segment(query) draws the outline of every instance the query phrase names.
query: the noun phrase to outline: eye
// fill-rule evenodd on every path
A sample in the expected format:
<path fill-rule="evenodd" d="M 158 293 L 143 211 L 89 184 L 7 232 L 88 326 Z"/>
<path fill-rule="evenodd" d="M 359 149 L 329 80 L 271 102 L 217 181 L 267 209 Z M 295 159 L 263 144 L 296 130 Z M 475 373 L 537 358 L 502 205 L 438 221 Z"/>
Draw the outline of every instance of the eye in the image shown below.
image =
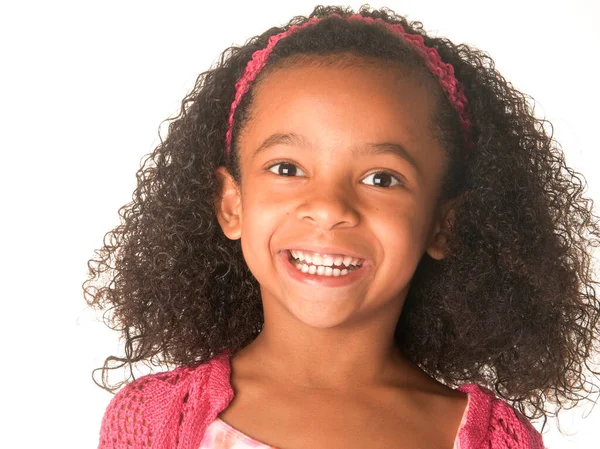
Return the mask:
<path fill-rule="evenodd" d="M 279 162 L 269 167 L 268 170 L 272 172 L 281 176 L 293 177 L 298 176 L 302 176 L 306 175 L 301 169 L 294 164 L 287 162 Z"/>
<path fill-rule="evenodd" d="M 371 174 L 364 178 L 362 182 L 366 184 L 373 185 L 379 187 L 393 187 L 397 185 L 401 185 L 402 183 L 399 178 L 387 172 L 376 172 Z"/>

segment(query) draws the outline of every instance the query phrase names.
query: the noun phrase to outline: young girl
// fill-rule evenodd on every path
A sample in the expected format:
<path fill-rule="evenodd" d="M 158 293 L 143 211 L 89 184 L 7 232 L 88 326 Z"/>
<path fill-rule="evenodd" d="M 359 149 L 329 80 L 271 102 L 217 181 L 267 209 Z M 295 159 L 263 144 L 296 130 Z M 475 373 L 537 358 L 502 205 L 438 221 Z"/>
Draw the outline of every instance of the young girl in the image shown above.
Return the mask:
<path fill-rule="evenodd" d="M 169 134 L 140 170 L 133 202 L 121 209 L 123 223 L 109 234 L 84 286 L 89 304 L 111 311 L 111 325 L 124 332 L 125 357 L 108 357 L 103 367 L 103 386 L 113 392 L 121 386 L 108 384 L 108 370 L 143 362 L 178 365 L 175 369 L 135 379 L 118 392 L 106 410 L 100 434 L 100 448 L 441 448 L 543 448 L 542 437 L 527 420 L 548 417 L 552 410 L 575 404 L 591 384 L 583 371 L 598 340 L 598 302 L 593 287 L 590 247 L 598 243 L 600 227 L 589 200 L 582 197 L 582 178 L 566 165 L 563 156 L 522 95 L 497 72 L 488 56 L 470 47 L 427 36 L 418 22 L 410 22 L 388 10 L 317 7 L 309 18 L 297 17 L 283 28 L 271 28 L 242 47 L 226 50 L 217 66 L 201 75 L 169 129 Z"/>

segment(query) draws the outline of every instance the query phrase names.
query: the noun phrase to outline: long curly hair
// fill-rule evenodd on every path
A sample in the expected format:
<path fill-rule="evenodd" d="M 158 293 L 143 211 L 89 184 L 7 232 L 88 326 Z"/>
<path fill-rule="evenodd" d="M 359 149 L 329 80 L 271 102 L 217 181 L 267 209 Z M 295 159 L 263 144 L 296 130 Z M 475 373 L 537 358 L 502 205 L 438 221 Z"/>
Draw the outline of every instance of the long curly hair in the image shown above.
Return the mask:
<path fill-rule="evenodd" d="M 599 222 L 591 200 L 584 198 L 585 178 L 567 166 L 559 145 L 553 140 L 551 123 L 534 117 L 527 96 L 513 88 L 495 69 L 492 59 L 479 49 L 426 35 L 421 22 L 410 22 L 386 8 L 375 10 L 363 5 L 359 14 L 403 26 L 408 33 L 421 35 L 427 47 L 435 48 L 463 85 L 471 113 L 473 149 L 467 155 L 455 110 L 445 98 L 439 99 L 434 131 L 443 143 L 450 160 L 441 200 L 458 197 L 449 256 L 439 262 L 424 254 L 416 271 L 395 333 L 397 344 L 404 354 L 434 378 L 452 387 L 471 381 L 490 388 L 529 419 L 545 418 L 590 396 L 596 374 L 589 361 L 597 348 L 600 304 L 594 289 L 592 249 L 599 243 Z M 133 367 L 137 363 L 160 365 L 198 364 L 227 349 L 237 351 L 252 341 L 262 329 L 263 314 L 259 287 L 243 259 L 240 242 L 227 239 L 216 220 L 215 203 L 220 186 L 214 168 L 226 165 L 238 181 L 237 137 L 245 124 L 253 98 L 252 87 L 236 111 L 231 162 L 224 159 L 228 112 L 235 93 L 235 86 L 252 54 L 267 45 L 268 38 L 314 17 L 325 18 L 277 43 L 260 77 L 297 56 L 350 54 L 395 62 L 431 77 L 423 61 L 403 42 L 378 25 L 329 17 L 333 12 L 345 18 L 355 13 L 350 8 L 317 6 L 309 17 L 296 16 L 287 25 L 272 28 L 241 46 L 228 48 L 212 68 L 201 74 L 168 127 L 168 136 L 147 156 L 137 174 L 137 185 L 131 202 L 119 209 L 121 224 L 106 234 L 103 245 L 88 263 L 89 275 L 82 288 L 88 304 L 104 311 L 105 324 L 122 333 L 126 354 L 107 358 L 102 368 L 102 388 L 115 392 L 123 383 L 109 384 L 110 370 Z"/>

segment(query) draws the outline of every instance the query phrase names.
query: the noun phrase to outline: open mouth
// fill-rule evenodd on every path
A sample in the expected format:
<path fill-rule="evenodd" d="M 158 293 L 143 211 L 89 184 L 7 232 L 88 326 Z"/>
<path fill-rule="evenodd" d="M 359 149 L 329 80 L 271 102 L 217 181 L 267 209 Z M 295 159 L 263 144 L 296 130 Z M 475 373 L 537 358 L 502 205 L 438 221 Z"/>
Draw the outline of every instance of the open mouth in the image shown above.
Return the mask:
<path fill-rule="evenodd" d="M 306 252 L 299 250 L 288 250 L 288 258 L 290 262 L 298 271 L 319 276 L 324 276 L 335 277 L 344 276 L 362 267 L 364 260 L 341 255 L 323 255 L 316 253 Z"/>

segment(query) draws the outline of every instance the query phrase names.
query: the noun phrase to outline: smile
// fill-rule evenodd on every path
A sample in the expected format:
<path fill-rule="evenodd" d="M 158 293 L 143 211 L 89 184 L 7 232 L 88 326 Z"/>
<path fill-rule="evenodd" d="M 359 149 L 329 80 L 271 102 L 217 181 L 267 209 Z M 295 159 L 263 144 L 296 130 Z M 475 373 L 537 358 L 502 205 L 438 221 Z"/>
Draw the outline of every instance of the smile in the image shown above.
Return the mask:
<path fill-rule="evenodd" d="M 289 250 L 289 261 L 299 272 L 321 276 L 334 277 L 345 276 L 358 269 L 362 266 L 364 260 L 343 255 L 333 255 L 321 254 L 307 251 L 297 250 Z"/>

